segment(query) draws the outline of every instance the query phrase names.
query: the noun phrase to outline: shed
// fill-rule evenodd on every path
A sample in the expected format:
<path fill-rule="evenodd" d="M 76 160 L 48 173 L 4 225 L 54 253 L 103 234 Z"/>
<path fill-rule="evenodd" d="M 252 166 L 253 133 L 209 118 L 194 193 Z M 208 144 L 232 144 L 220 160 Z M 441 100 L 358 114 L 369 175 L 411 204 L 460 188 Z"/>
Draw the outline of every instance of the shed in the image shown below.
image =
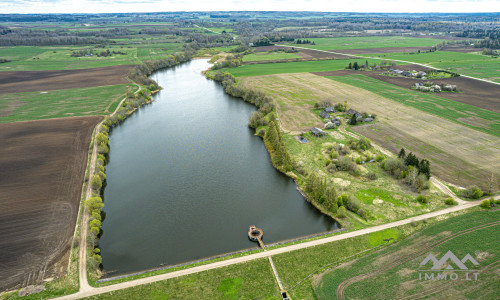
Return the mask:
<path fill-rule="evenodd" d="M 327 113 L 334 113 L 337 111 L 333 108 L 335 107 L 327 107 L 323 110 Z"/>
<path fill-rule="evenodd" d="M 313 135 L 317 136 L 321 136 L 326 135 L 328 134 L 324 131 L 318 128 L 314 127 L 309 131 L 311 131 Z"/>
<path fill-rule="evenodd" d="M 358 112 L 354 110 L 352 108 L 350 109 L 345 113 L 348 115 L 352 115 L 358 113 Z"/>
<path fill-rule="evenodd" d="M 327 119 L 331 118 L 330 117 L 330 115 L 324 111 L 321 111 L 320 114 L 321 117 Z"/>
<path fill-rule="evenodd" d="M 373 122 L 373 118 L 369 118 L 371 117 L 363 119 L 363 122 Z"/>

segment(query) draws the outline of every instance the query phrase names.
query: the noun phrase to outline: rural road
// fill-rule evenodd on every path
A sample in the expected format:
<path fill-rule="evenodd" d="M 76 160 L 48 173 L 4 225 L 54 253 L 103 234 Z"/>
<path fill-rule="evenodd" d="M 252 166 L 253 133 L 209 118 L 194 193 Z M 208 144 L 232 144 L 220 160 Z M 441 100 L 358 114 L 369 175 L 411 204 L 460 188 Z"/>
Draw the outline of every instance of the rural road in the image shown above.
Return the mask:
<path fill-rule="evenodd" d="M 139 279 L 108 286 L 96 288 L 88 286 L 77 293 L 59 298 L 56 299 L 77 299 L 128 288 L 160 281 L 223 267 L 236 264 L 250 261 L 301 249 L 321 245 L 335 241 L 351 238 L 387 229 L 438 216 L 447 214 L 476 206 L 480 204 L 480 200 L 473 202 L 467 202 L 438 211 L 433 212 L 394 222 L 363 229 L 329 237 L 311 241 L 252 254 L 240 257 L 229 259 L 191 268 Z"/>
<path fill-rule="evenodd" d="M 94 289 L 89 285 L 87 277 L 87 265 L 86 267 L 87 259 L 87 243 L 88 229 L 89 215 L 87 210 L 84 206 L 82 210 L 82 215 L 80 227 L 79 246 L 80 244 L 79 253 L 79 276 L 80 288 L 79 292 L 90 291 Z M 96 165 L 98 145 L 94 141 L 90 164 L 89 173 L 89 179 L 85 193 L 85 200 L 91 199 L 92 195 L 92 188 L 90 182 L 90 178 L 95 172 L 95 165 Z M 116 108 L 114 112 L 109 115 L 112 116 L 117 113 L 119 109 L 127 98 L 128 97 L 124 97 Z M 99 132 L 102 121 L 95 127 L 94 138 Z M 135 83 L 134 83 L 138 88 L 136 94 L 141 90 L 141 86 Z"/>
<path fill-rule="evenodd" d="M 351 57 L 355 57 L 365 59 L 373 59 L 400 62 L 404 63 L 417 65 L 436 70 L 440 70 L 440 68 L 438 68 L 425 64 L 408 61 L 376 57 L 362 56 L 350 54 L 340 53 L 332 51 L 325 50 L 321 50 L 303 47 L 295 46 L 282 45 L 278 44 L 275 46 L 288 47 L 308 50 L 312 50 L 320 52 L 328 53 L 346 56 Z M 485 82 L 493 84 L 500 85 L 500 83 L 495 82 L 488 80 L 474 77 L 466 75 L 460 74 L 460 76 L 467 78 Z"/>

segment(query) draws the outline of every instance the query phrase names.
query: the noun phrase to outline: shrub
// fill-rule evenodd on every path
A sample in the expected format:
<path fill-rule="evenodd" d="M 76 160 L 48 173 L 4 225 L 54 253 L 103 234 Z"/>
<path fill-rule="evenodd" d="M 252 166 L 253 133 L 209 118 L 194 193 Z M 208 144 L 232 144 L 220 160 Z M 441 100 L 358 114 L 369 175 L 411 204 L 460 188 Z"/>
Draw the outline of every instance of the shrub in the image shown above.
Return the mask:
<path fill-rule="evenodd" d="M 345 203 L 346 208 L 353 212 L 357 213 L 359 211 L 360 207 L 361 206 L 359 201 L 355 198 L 351 197 L 347 197 L 347 201 Z"/>
<path fill-rule="evenodd" d="M 486 199 L 482 201 L 480 205 L 483 208 L 490 208 L 491 206 L 490 200 L 488 199 Z"/>
<path fill-rule="evenodd" d="M 92 177 L 91 182 L 92 188 L 96 189 L 97 190 L 101 189 L 102 185 L 102 181 L 100 177 L 99 176 L 94 174 Z"/>
<path fill-rule="evenodd" d="M 337 211 L 337 216 L 340 218 L 345 218 L 346 216 L 346 210 L 344 206 L 340 206 Z"/>
<path fill-rule="evenodd" d="M 384 170 L 388 171 L 391 175 L 399 175 L 401 171 L 401 170 L 405 170 L 405 166 L 402 160 L 401 159 L 393 158 L 389 158 L 385 160 L 383 166 Z"/>
<path fill-rule="evenodd" d="M 330 158 L 333 159 L 338 159 L 339 155 L 339 153 L 337 151 L 333 150 L 330 152 Z"/>
<path fill-rule="evenodd" d="M 450 197 L 450 198 L 445 199 L 445 201 L 444 201 L 446 205 L 456 205 L 458 204 L 455 200 Z"/>
<path fill-rule="evenodd" d="M 99 145 L 104 144 L 108 144 L 109 140 L 107 136 L 103 133 L 101 132 L 97 134 L 96 139 L 96 140 Z"/>
<path fill-rule="evenodd" d="M 483 194 L 482 190 L 478 187 L 476 186 L 470 186 L 462 192 L 462 196 L 472 199 L 479 199 Z"/>
<path fill-rule="evenodd" d="M 429 202 L 428 198 L 427 197 L 422 195 L 423 194 L 419 194 L 416 199 L 419 202 L 423 204 L 425 204 Z"/>
<path fill-rule="evenodd" d="M 366 178 L 370 180 L 376 180 L 377 178 L 377 174 L 375 172 L 371 171 L 367 173 Z"/>
<path fill-rule="evenodd" d="M 376 156 L 375 160 L 378 162 L 380 162 L 384 160 L 384 156 L 380 154 Z"/>
<path fill-rule="evenodd" d="M 328 159 L 325 164 L 327 166 L 331 164 L 331 161 L 332 160 Z"/>
<path fill-rule="evenodd" d="M 365 220 L 367 220 L 368 216 L 365 210 L 361 208 L 357 211 L 357 214 Z"/>
<path fill-rule="evenodd" d="M 363 161 L 361 156 L 360 156 L 358 157 L 357 157 L 355 162 L 358 164 L 361 164 Z"/>
<path fill-rule="evenodd" d="M 346 171 L 353 175 L 355 174 L 357 169 L 357 165 L 348 158 L 349 157 L 344 156 L 337 160 L 336 163 L 336 167 L 339 169 L 337 170 Z"/>

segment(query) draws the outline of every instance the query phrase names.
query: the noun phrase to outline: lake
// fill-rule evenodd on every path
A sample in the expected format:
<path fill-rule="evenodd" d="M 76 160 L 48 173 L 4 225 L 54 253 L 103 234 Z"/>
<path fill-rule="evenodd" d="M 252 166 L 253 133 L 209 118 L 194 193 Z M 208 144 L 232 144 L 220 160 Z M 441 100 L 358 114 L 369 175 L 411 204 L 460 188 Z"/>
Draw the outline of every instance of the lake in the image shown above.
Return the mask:
<path fill-rule="evenodd" d="M 240 99 L 227 95 L 219 84 L 204 77 L 201 72 L 210 66 L 206 59 L 188 62 L 173 68 L 156 72 L 152 76 L 164 89 L 154 96 L 155 101 L 141 108 L 114 129 L 110 135 L 109 163 L 106 167 L 107 184 L 104 191 L 105 217 L 102 228 L 103 234 L 99 242 L 105 272 L 109 275 L 123 274 L 157 267 L 163 265 L 170 265 L 258 246 L 247 238 L 247 233 L 249 225 L 255 225 L 264 231 L 264 244 L 337 229 L 339 225 L 315 209 L 297 190 L 294 181 L 274 169 L 263 142 L 247 124 L 250 115 L 256 108 Z"/>

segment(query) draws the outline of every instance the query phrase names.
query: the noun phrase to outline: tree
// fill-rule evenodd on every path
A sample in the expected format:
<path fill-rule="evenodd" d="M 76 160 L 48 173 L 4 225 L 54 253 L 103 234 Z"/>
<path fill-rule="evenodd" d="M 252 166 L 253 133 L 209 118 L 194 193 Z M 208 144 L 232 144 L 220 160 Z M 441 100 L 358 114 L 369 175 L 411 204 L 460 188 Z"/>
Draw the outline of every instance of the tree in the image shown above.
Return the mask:
<path fill-rule="evenodd" d="M 346 210 L 344 206 L 340 206 L 338 210 L 337 211 L 337 216 L 340 218 L 345 218 L 346 216 Z"/>
<path fill-rule="evenodd" d="M 101 189 L 102 185 L 102 182 L 100 177 L 99 176 L 99 175 L 94 174 L 91 179 L 91 184 L 93 189 L 97 190 Z"/>
<path fill-rule="evenodd" d="M 350 61 L 349 64 L 347 68 L 347 69 L 351 70 L 349 69 L 352 69 L 352 64 Z"/>
<path fill-rule="evenodd" d="M 353 66 L 354 70 L 359 70 L 359 66 L 357 62 L 354 62 Z"/>
<path fill-rule="evenodd" d="M 267 140 L 274 150 L 276 150 L 278 145 L 279 139 L 278 133 L 276 129 L 276 125 L 274 121 L 271 121 L 265 135 L 265 140 Z"/>
<path fill-rule="evenodd" d="M 430 179 L 431 175 L 430 170 L 430 163 L 427 159 L 423 159 L 418 163 L 419 171 L 420 173 L 425 175 L 427 179 Z"/>
<path fill-rule="evenodd" d="M 96 210 L 100 212 L 104 205 L 101 197 L 93 197 L 85 201 L 85 205 L 87 208 L 89 212 L 94 211 Z"/>
<path fill-rule="evenodd" d="M 357 123 L 357 119 L 355 113 L 351 118 L 350 123 L 348 124 L 352 125 L 356 125 Z"/>
<path fill-rule="evenodd" d="M 398 157 L 404 160 L 406 157 L 406 153 L 404 148 L 401 148 L 400 153 L 399 151 Z"/>
<path fill-rule="evenodd" d="M 493 193 L 498 187 L 497 179 L 494 173 L 492 172 L 489 178 L 488 177 L 488 182 L 486 190 L 489 194 Z"/>

